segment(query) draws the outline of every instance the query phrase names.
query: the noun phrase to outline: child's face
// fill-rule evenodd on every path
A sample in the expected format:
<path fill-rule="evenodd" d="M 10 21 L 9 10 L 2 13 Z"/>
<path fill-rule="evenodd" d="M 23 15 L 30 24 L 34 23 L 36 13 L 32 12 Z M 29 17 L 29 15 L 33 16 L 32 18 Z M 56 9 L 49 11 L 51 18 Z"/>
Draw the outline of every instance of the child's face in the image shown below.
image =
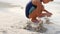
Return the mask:
<path fill-rule="evenodd" d="M 41 1 L 45 4 L 51 2 L 49 1 L 54 1 L 52 0 L 43 0 Z"/>

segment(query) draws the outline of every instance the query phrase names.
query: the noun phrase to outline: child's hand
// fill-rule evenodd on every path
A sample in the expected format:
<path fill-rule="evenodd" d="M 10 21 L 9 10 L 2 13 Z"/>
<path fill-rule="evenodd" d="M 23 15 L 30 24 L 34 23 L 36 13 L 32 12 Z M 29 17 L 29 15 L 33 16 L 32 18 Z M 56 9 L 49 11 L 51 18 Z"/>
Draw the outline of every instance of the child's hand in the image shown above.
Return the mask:
<path fill-rule="evenodd" d="M 47 13 L 51 15 L 53 14 L 51 13 Z"/>
<path fill-rule="evenodd" d="M 52 13 L 47 13 L 47 17 L 51 17 Z"/>
<path fill-rule="evenodd" d="M 48 12 L 50 11 L 44 10 L 47 14 L 46 13 L 47 17 L 51 17 L 52 13 Z"/>

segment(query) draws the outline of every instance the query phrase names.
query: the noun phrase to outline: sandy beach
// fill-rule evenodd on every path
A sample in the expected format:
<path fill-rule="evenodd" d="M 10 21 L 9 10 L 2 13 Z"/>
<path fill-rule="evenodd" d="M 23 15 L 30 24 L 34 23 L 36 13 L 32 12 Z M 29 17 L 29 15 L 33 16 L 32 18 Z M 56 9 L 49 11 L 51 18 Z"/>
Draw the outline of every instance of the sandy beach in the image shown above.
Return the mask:
<path fill-rule="evenodd" d="M 50 3 L 45 5 L 44 3 L 44 5 L 46 9 L 52 13 L 53 13 L 52 17 L 50 17 L 50 21 L 55 24 L 46 25 L 48 24 L 43 25 L 48 29 L 45 33 L 40 33 L 28 31 L 23 29 L 20 29 L 22 26 L 23 28 L 25 24 L 28 19 L 26 18 L 25 13 L 25 8 L 26 4 L 30 1 L 25 0 L 27 1 L 23 0 L 25 1 L 17 0 L 19 1 L 15 0 L 0 0 L 0 34 L 60 34 L 60 2 L 58 1 L 50 2 Z M 23 8 L 24 9 L 21 8 L 22 6 Z M 25 4 L 25 2 L 26 2 L 26 3 Z M 14 27 L 13 28 L 13 26 L 14 26 Z"/>

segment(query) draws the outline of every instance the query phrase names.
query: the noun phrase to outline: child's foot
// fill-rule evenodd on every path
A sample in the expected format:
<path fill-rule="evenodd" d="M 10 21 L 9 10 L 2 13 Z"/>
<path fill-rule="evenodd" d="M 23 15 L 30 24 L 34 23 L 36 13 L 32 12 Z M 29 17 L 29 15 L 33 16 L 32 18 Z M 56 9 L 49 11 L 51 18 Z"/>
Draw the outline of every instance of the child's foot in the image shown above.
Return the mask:
<path fill-rule="evenodd" d="M 35 20 L 31 22 L 35 23 L 39 23 L 39 21 L 37 20 Z"/>

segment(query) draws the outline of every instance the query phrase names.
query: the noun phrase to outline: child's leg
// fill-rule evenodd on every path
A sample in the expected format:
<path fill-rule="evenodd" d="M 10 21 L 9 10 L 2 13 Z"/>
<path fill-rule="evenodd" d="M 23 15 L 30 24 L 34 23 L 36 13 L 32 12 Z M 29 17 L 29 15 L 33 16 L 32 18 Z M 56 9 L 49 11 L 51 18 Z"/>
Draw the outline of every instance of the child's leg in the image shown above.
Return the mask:
<path fill-rule="evenodd" d="M 31 21 L 35 23 L 36 23 L 40 22 L 36 19 L 36 16 L 30 14 L 29 17 L 30 19 L 31 17 Z"/>
<path fill-rule="evenodd" d="M 36 18 L 32 18 L 32 20 L 31 21 L 35 23 L 39 23 L 39 22 Z"/>

